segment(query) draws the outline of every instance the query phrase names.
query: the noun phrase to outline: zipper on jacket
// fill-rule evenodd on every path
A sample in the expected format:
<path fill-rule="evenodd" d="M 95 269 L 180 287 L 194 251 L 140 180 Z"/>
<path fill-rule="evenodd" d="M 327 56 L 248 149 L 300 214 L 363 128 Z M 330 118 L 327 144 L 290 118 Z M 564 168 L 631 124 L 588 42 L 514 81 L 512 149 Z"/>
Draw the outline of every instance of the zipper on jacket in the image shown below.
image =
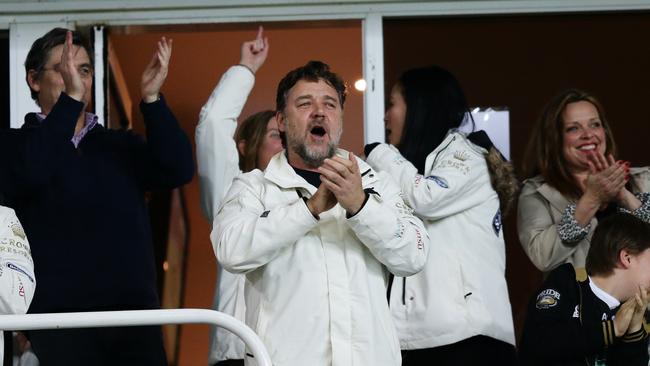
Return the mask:
<path fill-rule="evenodd" d="M 402 304 L 405 305 L 406 305 L 406 300 L 405 302 L 406 296 L 406 277 L 403 277 L 403 281 L 402 298 Z"/>
<path fill-rule="evenodd" d="M 440 153 L 444 151 L 449 145 L 455 141 L 456 137 L 455 135 L 450 142 L 445 146 L 437 152 L 432 163 L 432 166 L 435 165 L 436 160 Z"/>
<path fill-rule="evenodd" d="M 390 299 L 393 282 L 394 278 L 394 274 L 390 273 L 389 274 L 389 275 L 387 287 L 387 299 L 389 307 L 390 307 Z"/>

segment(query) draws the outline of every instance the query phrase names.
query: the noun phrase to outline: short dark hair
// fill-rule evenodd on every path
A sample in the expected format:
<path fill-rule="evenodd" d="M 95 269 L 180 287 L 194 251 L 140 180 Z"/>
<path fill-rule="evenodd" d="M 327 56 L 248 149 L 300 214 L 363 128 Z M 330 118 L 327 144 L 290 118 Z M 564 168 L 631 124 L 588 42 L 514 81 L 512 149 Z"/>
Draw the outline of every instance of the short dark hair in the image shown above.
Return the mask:
<path fill-rule="evenodd" d="M 278 112 L 283 112 L 286 105 L 286 100 L 289 91 L 299 80 L 305 80 L 313 82 L 324 81 L 335 89 L 338 95 L 341 108 L 343 108 L 347 92 L 347 88 L 345 83 L 340 76 L 330 70 L 329 65 L 320 61 L 309 61 L 308 63 L 289 72 L 278 84 L 276 99 L 276 108 Z"/>
<path fill-rule="evenodd" d="M 612 273 L 617 264 L 619 255 L 622 250 L 626 250 L 632 254 L 637 255 L 650 247 L 650 224 L 649 224 L 630 214 L 624 213 L 617 213 L 601 221 L 598 225 L 591 240 L 591 244 L 586 259 L 586 270 L 589 275 L 608 275 Z"/>
<path fill-rule="evenodd" d="M 34 91 L 29 84 L 29 71 L 34 69 L 37 73 L 36 79 L 40 78 L 42 72 L 48 59 L 51 50 L 57 46 L 65 43 L 66 35 L 69 29 L 61 28 L 55 28 L 36 40 L 32 45 L 24 63 L 26 74 L 26 80 L 30 89 L 32 99 L 38 102 L 38 92 Z M 88 54 L 91 64 L 94 66 L 93 53 L 87 39 L 78 31 L 72 30 L 73 44 L 84 48 Z"/>
<path fill-rule="evenodd" d="M 427 157 L 444 139 L 450 129 L 460 127 L 467 117 L 471 118 L 465 95 L 457 79 L 448 71 L 441 67 L 433 65 L 431 66 L 411 69 L 405 72 L 400 76 L 396 85 L 405 101 L 406 105 L 406 112 L 402 135 L 398 148 L 401 154 L 417 168 L 420 174 L 424 174 L 425 162 Z"/>
<path fill-rule="evenodd" d="M 235 134 L 235 138 L 236 144 L 245 140 L 245 146 L 243 154 L 238 148 L 239 156 L 239 163 L 240 169 L 244 172 L 248 172 L 253 170 L 259 168 L 257 159 L 259 148 L 263 144 L 267 129 L 268 122 L 275 116 L 275 111 L 265 110 L 250 116 L 243 121 L 238 128 Z"/>

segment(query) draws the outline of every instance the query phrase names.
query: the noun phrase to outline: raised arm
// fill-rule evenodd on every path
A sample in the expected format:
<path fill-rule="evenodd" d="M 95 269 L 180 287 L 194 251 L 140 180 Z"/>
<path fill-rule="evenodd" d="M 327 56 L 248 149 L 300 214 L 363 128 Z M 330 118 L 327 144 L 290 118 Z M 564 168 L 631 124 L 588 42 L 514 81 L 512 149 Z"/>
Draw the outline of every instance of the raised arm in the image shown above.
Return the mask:
<path fill-rule="evenodd" d="M 484 157 L 472 149 L 467 144 L 461 143 L 453 146 L 462 146 L 463 149 L 446 149 L 439 152 L 431 172 L 426 177 L 418 173 L 416 167 L 405 159 L 393 145 L 381 144 L 373 149 L 366 160 L 373 168 L 388 173 L 399 185 L 404 195 L 404 201 L 415 210 L 417 216 L 424 219 L 435 220 L 450 216 L 484 202 L 491 189 L 488 172 Z M 453 139 L 463 139 L 459 134 Z"/>
<path fill-rule="evenodd" d="M 255 78 L 254 74 L 263 64 L 268 54 L 269 47 L 268 40 L 263 37 L 263 30 L 261 26 L 256 39 L 242 44 L 240 61 L 238 65 L 233 66 L 224 74 L 200 112 L 199 121 L 195 131 L 198 171 L 200 182 L 202 211 L 207 220 L 212 220 L 226 193 L 233 179 L 239 172 L 239 155 L 233 137 L 237 127 L 237 119 L 240 115 L 247 98 L 253 87 Z"/>
<path fill-rule="evenodd" d="M 8 195 L 20 194 L 18 195 L 30 194 L 35 190 L 39 190 L 42 185 L 49 184 L 51 176 L 57 168 L 57 160 L 61 156 L 60 150 L 70 146 L 78 119 L 85 108 L 82 97 L 86 94 L 85 86 L 74 62 L 74 50 L 72 36 L 72 32 L 68 31 L 63 46 L 63 50 L 58 70 L 63 80 L 65 91 L 60 94 L 57 101 L 42 122 L 37 122 L 34 113 L 25 118 L 27 125 L 20 131 L 8 130 L 6 141 L 2 144 L 7 144 L 12 156 L 4 170 L 4 174 L 11 175 L 13 189 Z M 28 70 L 28 81 L 30 85 L 35 85 L 38 81 L 39 70 Z"/>
<path fill-rule="evenodd" d="M 132 148 L 136 159 L 137 171 L 146 190 L 175 188 L 189 182 L 193 178 L 194 166 L 190 141 L 166 103 L 165 98 L 160 94 L 160 90 L 167 76 L 169 64 L 172 52 L 172 40 L 164 37 L 158 43 L 151 60 L 142 74 L 141 85 L 142 101 L 140 105 L 146 128 L 146 144 L 133 135 Z"/>

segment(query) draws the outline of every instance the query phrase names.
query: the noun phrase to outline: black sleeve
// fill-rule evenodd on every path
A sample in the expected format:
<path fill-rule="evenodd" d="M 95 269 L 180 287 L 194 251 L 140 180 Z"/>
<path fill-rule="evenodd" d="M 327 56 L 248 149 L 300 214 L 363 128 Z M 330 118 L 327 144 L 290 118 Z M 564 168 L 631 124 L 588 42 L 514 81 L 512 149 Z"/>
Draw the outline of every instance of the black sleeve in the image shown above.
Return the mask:
<path fill-rule="evenodd" d="M 581 291 L 575 277 L 575 272 L 571 264 L 565 264 L 551 272 L 539 292 L 530 300 L 520 350 L 522 360 L 534 360 L 541 363 L 546 362 L 555 363 L 563 361 L 579 360 L 597 354 L 614 341 L 614 330 L 612 321 L 601 321 L 601 319 L 590 319 L 580 318 L 583 309 L 579 308 Z"/>
<path fill-rule="evenodd" d="M 626 334 L 622 339 L 621 337 L 620 342 L 613 346 L 610 351 L 610 360 L 608 360 L 608 365 L 615 366 L 647 366 L 649 361 L 648 352 L 648 335 L 643 327 L 638 331 L 631 334 Z"/>
<path fill-rule="evenodd" d="M 83 103 L 75 100 L 62 92 L 59 99 L 45 119 L 38 126 L 16 130 L 11 130 L 7 135 L 7 142 L 11 151 L 11 157 L 3 170 L 9 175 L 6 186 L 11 188 L 7 195 L 18 194 L 28 194 L 44 185 L 49 184 L 50 179 L 58 166 L 57 161 L 61 155 L 61 149 L 67 148 L 71 143 L 77 121 L 84 108 Z"/>
<path fill-rule="evenodd" d="M 191 145 L 187 136 L 181 128 L 175 117 L 167 105 L 163 96 L 158 101 L 151 103 L 141 102 L 140 108 L 143 115 L 146 128 L 146 143 L 140 139 L 133 140 L 133 147 L 136 157 L 136 162 L 141 181 L 145 190 L 170 189 L 178 187 L 191 181 L 194 173 L 194 165 Z"/>
<path fill-rule="evenodd" d="M 364 153 L 367 158 L 374 149 L 375 148 L 381 143 L 377 142 L 373 142 L 375 143 L 372 143 L 365 145 L 364 149 Z"/>

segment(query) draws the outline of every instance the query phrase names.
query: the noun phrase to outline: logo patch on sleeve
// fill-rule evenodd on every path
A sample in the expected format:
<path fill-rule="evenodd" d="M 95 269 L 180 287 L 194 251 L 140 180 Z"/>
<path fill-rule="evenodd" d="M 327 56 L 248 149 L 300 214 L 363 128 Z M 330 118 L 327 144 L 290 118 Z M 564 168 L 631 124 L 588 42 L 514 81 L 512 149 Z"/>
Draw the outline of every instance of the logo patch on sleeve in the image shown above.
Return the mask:
<path fill-rule="evenodd" d="M 536 299 L 536 309 L 548 309 L 556 306 L 560 298 L 560 293 L 553 289 L 547 289 L 541 292 L 540 292 Z"/>
<path fill-rule="evenodd" d="M 492 225 L 495 233 L 498 237 L 502 227 L 502 219 L 500 211 L 500 208 L 496 213 L 493 219 Z"/>
<path fill-rule="evenodd" d="M 448 183 L 444 178 L 432 175 L 425 178 L 428 180 L 434 181 L 436 184 L 443 188 L 447 189 L 449 188 L 449 184 Z"/>
<path fill-rule="evenodd" d="M 26 236 L 24 230 L 19 222 L 11 222 L 10 226 L 14 235 L 24 240 L 26 239 Z"/>

